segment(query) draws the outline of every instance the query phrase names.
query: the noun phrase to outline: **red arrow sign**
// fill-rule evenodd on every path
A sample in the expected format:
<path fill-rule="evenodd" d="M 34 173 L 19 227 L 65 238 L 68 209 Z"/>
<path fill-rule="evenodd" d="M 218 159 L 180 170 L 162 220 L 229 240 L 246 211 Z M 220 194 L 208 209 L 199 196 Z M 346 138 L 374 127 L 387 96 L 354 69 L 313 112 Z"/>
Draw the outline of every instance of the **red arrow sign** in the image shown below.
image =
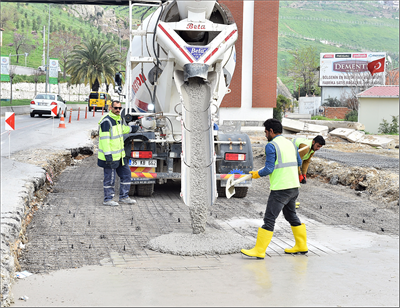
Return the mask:
<path fill-rule="evenodd" d="M 7 112 L 5 114 L 5 130 L 15 130 L 15 113 Z"/>
<path fill-rule="evenodd" d="M 57 106 L 56 106 L 52 109 L 51 110 L 51 114 L 54 118 L 55 117 L 57 116 Z"/>

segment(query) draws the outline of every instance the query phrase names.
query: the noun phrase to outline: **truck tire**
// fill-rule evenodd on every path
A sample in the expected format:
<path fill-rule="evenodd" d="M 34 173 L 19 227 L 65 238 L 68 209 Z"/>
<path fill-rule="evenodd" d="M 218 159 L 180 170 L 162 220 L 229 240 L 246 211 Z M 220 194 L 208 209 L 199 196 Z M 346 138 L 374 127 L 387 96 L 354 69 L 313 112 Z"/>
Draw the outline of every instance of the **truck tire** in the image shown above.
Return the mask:
<path fill-rule="evenodd" d="M 92 107 L 88 107 L 88 111 L 91 112 L 92 111 Z"/>
<path fill-rule="evenodd" d="M 130 189 L 128 193 L 129 196 L 134 196 L 136 187 L 136 185 L 131 184 Z"/>
<path fill-rule="evenodd" d="M 247 196 L 248 188 L 249 187 L 236 187 L 235 190 L 235 194 L 232 196 L 235 198 L 243 198 Z"/>
<path fill-rule="evenodd" d="M 149 197 L 153 194 L 154 190 L 154 184 L 138 184 L 137 187 L 137 195 L 140 196 L 145 197 Z"/>
<path fill-rule="evenodd" d="M 218 197 L 226 197 L 225 187 L 221 187 L 221 181 L 217 181 L 217 189 Z"/>

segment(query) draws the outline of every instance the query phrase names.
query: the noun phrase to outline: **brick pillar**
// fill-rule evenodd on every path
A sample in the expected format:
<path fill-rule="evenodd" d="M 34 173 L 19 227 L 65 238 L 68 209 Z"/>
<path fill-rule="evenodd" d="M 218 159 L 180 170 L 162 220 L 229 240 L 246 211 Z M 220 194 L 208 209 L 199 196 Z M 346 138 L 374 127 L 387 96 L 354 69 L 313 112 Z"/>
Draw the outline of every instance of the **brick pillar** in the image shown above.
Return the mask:
<path fill-rule="evenodd" d="M 279 7 L 279 1 L 274 0 L 268 1 L 254 1 L 254 8 L 253 61 L 253 93 L 252 104 L 253 108 L 272 108 L 276 107 L 276 94 L 277 72 L 278 42 Z"/>
<path fill-rule="evenodd" d="M 230 85 L 231 93 L 227 94 L 224 98 L 221 104 L 221 107 L 241 107 L 241 99 L 242 67 L 242 40 L 243 18 L 243 0 L 235 1 L 224 0 L 218 2 L 225 4 L 231 12 L 233 16 L 238 29 L 238 38 L 235 44 L 236 54 L 236 65 L 232 80 Z"/>

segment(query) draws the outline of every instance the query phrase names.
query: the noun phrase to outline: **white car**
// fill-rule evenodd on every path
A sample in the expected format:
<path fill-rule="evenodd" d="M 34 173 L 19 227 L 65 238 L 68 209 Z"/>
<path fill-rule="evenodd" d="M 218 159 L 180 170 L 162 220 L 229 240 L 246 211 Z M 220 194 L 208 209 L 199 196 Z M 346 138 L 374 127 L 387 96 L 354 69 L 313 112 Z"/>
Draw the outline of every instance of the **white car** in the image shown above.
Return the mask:
<path fill-rule="evenodd" d="M 63 111 L 65 117 L 67 110 L 66 101 L 64 101 L 60 95 L 51 93 L 40 93 L 30 102 L 30 116 L 33 117 L 38 114 L 40 118 L 43 114 L 47 115 L 51 115 L 51 110 L 57 105 L 57 117 L 58 119 Z"/>

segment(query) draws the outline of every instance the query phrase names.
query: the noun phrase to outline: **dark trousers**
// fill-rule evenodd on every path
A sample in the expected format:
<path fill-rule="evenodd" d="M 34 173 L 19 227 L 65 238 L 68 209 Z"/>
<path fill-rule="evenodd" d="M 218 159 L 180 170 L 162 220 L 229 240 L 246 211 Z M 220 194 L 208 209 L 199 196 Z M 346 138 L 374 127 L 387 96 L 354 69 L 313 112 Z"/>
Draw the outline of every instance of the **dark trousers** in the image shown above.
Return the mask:
<path fill-rule="evenodd" d="M 106 202 L 112 200 L 114 196 L 114 190 L 116 173 L 120 178 L 120 185 L 119 198 L 120 200 L 128 197 L 129 192 L 131 184 L 131 172 L 128 164 L 122 165 L 122 160 L 121 160 L 118 167 L 115 169 L 108 168 L 104 168 L 104 179 L 103 183 L 104 193 L 104 201 Z"/>
<path fill-rule="evenodd" d="M 297 226 L 301 225 L 300 219 L 297 217 L 295 206 L 296 200 L 299 194 L 298 188 L 291 188 L 293 189 L 271 191 L 269 196 L 267 205 L 264 217 L 264 224 L 262 228 L 272 232 L 274 229 L 275 222 L 281 211 L 282 211 L 285 218 L 289 222 L 291 226 Z"/>

